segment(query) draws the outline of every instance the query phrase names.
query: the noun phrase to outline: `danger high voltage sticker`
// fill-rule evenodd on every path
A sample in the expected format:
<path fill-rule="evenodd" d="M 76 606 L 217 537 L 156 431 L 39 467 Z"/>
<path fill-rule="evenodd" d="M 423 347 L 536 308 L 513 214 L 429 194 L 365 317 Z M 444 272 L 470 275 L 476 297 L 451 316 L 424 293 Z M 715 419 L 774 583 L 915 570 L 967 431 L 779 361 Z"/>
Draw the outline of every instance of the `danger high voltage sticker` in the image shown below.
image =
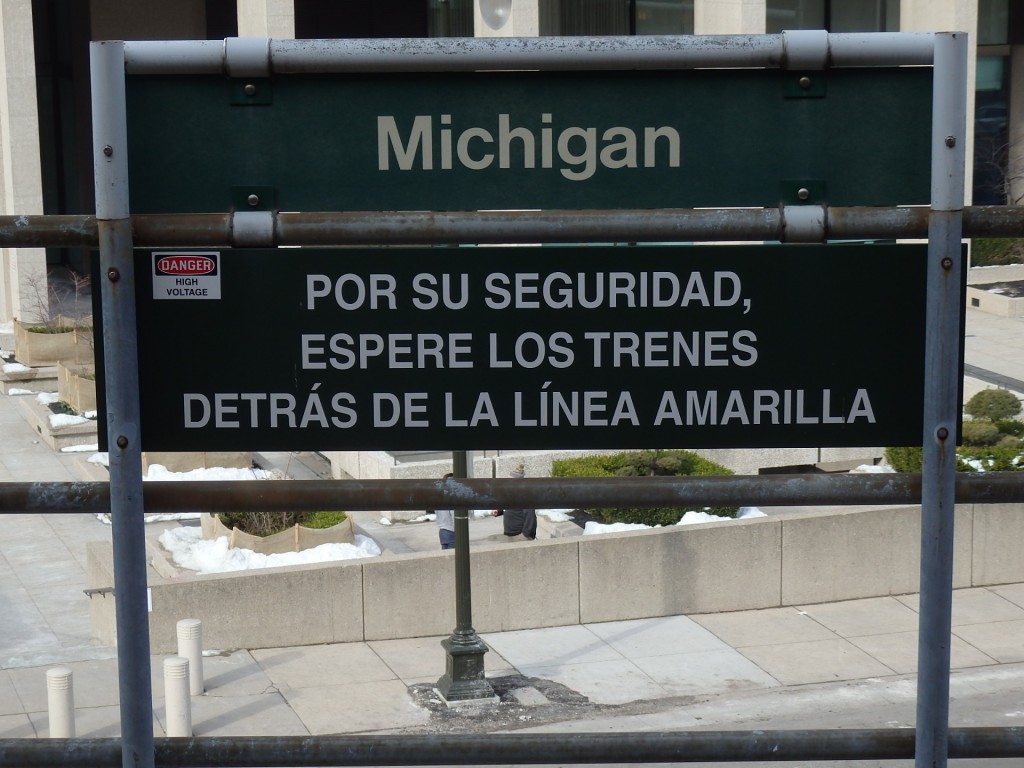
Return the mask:
<path fill-rule="evenodd" d="M 153 262 L 153 298 L 158 300 L 163 299 L 221 299 L 219 252 L 154 252 L 152 256 Z"/>

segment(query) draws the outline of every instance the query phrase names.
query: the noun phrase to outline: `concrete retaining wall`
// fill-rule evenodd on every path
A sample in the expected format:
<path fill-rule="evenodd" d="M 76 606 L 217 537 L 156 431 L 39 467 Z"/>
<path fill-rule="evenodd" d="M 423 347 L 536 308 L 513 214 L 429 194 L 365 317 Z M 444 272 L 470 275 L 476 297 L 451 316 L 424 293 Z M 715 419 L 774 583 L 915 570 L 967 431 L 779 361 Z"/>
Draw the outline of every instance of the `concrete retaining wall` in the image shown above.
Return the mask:
<path fill-rule="evenodd" d="M 756 474 L 763 469 L 786 467 L 842 464 L 845 470 L 863 463 L 875 463 L 883 456 L 883 449 L 879 447 L 870 448 L 793 448 L 771 449 L 696 449 L 695 453 L 724 466 L 738 474 Z M 396 462 L 392 455 L 381 451 L 337 451 L 323 453 L 331 463 L 333 478 L 351 477 L 358 479 L 434 479 L 451 470 L 451 460 Z M 523 464 L 529 477 L 550 477 L 553 460 L 589 455 L 621 452 L 614 450 L 599 451 L 562 451 L 504 452 L 488 457 L 476 452 L 473 459 L 473 477 L 507 477 L 510 470 L 518 464 Z"/>
<path fill-rule="evenodd" d="M 1009 282 L 1024 281 L 1024 265 L 1019 264 L 985 267 L 975 267 L 968 270 L 967 281 L 967 306 L 995 315 L 1005 317 L 1024 317 L 1024 299 L 1003 295 L 972 287 L 978 285 Z"/>
<path fill-rule="evenodd" d="M 538 541 L 521 545 L 474 545 L 472 566 L 473 622 L 477 631 L 488 632 L 671 615 L 754 609 L 918 592 L 920 534 L 918 506 L 847 510 Z M 439 551 L 240 573 L 165 579 L 152 577 L 151 641 L 154 653 L 174 652 L 178 619 L 201 618 L 207 648 L 255 648 L 449 634 L 455 623 L 452 553 Z M 1019 543 L 1024 535 L 1024 505 L 961 505 L 956 511 L 954 587 L 1024 582 L 1024 564 Z M 112 586 L 112 556 L 108 544 L 92 543 L 88 550 L 89 587 Z M 114 598 L 96 596 L 90 601 L 94 634 L 101 643 L 114 644 Z"/>
<path fill-rule="evenodd" d="M 969 286 L 966 288 L 967 306 L 998 316 L 1011 318 L 1024 316 L 1024 298 L 1016 298 Z"/>
<path fill-rule="evenodd" d="M 1024 264 L 1012 264 L 981 267 L 970 267 L 966 280 L 967 285 L 1024 280 Z"/>

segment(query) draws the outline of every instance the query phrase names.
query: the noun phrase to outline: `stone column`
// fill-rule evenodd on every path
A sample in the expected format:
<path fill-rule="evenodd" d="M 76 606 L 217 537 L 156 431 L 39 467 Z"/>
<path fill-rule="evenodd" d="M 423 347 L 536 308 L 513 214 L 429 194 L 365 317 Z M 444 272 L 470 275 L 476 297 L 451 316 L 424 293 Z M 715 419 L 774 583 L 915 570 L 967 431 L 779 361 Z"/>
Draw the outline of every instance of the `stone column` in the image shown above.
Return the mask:
<path fill-rule="evenodd" d="M 268 37 L 278 39 L 293 39 L 295 35 L 295 17 L 293 0 L 237 0 L 238 26 L 239 36 Z"/>
<path fill-rule="evenodd" d="M 727 34 L 764 34 L 766 27 L 766 0 L 694 0 L 694 34 L 720 35 Z"/>
<path fill-rule="evenodd" d="M 43 214 L 42 191 L 32 21 L 31 0 L 4 0 L 0 5 L 0 214 Z M 0 324 L 16 317 L 29 322 L 39 320 L 47 310 L 45 250 L 33 249 L 0 249 Z"/>

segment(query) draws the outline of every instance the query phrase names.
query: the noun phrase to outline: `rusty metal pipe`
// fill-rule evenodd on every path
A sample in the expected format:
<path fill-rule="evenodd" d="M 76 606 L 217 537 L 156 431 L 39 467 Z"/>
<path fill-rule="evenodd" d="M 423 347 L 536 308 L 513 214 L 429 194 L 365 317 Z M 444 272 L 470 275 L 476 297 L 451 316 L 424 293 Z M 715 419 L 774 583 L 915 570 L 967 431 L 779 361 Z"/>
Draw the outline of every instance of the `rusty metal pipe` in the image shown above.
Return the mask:
<path fill-rule="evenodd" d="M 456 506 L 480 509 L 521 506 L 543 508 L 652 507 L 757 506 L 919 505 L 921 498 L 921 475 L 908 473 L 868 475 L 780 475 L 693 477 L 608 478 L 558 478 L 430 480 L 193 481 L 143 484 L 144 505 L 148 513 L 268 511 L 365 510 L 413 510 Z M 109 510 L 109 487 L 107 483 L 0 482 L 0 514 L 41 513 L 101 513 Z M 957 503 L 1024 503 L 1024 473 L 959 473 L 956 479 Z"/>
<path fill-rule="evenodd" d="M 784 237 L 782 216 L 778 208 L 755 209 L 664 209 L 658 210 L 467 212 L 310 212 L 273 214 L 273 236 L 264 246 L 432 245 L 457 242 L 490 243 L 545 242 L 665 242 L 776 241 Z M 235 243 L 231 213 L 133 215 L 133 242 L 140 247 L 232 247 Z M 929 208 L 827 207 L 825 233 L 827 239 L 923 238 L 928 234 Z M 0 247 L 96 247 L 98 240 L 95 216 L 32 216 L 0 215 Z M 966 237 L 1024 237 L 1024 208 L 1016 206 L 982 206 L 964 209 L 964 230 Z"/>
<path fill-rule="evenodd" d="M 99 238 L 96 216 L 75 215 L 0 215 L 0 247 L 97 247 Z"/>
<path fill-rule="evenodd" d="M 156 765 L 165 768 L 223 768 L 325 766 L 541 765 L 545 764 L 668 763 L 754 761 L 879 760 L 913 758 L 914 729 L 847 729 L 839 730 L 744 731 L 687 731 L 664 733 L 604 733 L 371 736 L 156 738 Z M 0 764 L 34 768 L 89 768 L 121 765 L 118 739 L 0 740 Z M 949 757 L 962 759 L 1017 758 L 1024 756 L 1024 728 L 950 728 Z"/>

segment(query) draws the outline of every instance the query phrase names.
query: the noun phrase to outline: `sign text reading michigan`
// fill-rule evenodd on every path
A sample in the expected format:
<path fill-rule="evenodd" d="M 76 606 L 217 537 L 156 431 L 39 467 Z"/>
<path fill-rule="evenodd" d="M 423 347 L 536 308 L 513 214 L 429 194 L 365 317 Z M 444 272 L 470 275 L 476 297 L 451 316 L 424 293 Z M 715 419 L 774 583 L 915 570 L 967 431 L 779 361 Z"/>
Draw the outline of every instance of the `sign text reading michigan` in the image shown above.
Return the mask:
<path fill-rule="evenodd" d="M 559 124 L 552 113 L 544 113 L 530 125 L 512 125 L 509 114 L 497 114 L 496 125 L 456 127 L 450 114 L 416 116 L 404 135 L 393 115 L 378 115 L 377 122 L 378 170 L 391 170 L 392 157 L 400 170 L 450 170 L 457 166 L 472 170 L 483 170 L 496 165 L 498 169 L 510 169 L 514 161 L 527 169 L 551 169 L 556 167 L 565 178 L 576 182 L 591 178 L 599 167 L 611 169 L 666 166 L 680 167 L 680 134 L 671 126 L 633 128 L 624 126 L 615 126 L 604 129 Z"/>

